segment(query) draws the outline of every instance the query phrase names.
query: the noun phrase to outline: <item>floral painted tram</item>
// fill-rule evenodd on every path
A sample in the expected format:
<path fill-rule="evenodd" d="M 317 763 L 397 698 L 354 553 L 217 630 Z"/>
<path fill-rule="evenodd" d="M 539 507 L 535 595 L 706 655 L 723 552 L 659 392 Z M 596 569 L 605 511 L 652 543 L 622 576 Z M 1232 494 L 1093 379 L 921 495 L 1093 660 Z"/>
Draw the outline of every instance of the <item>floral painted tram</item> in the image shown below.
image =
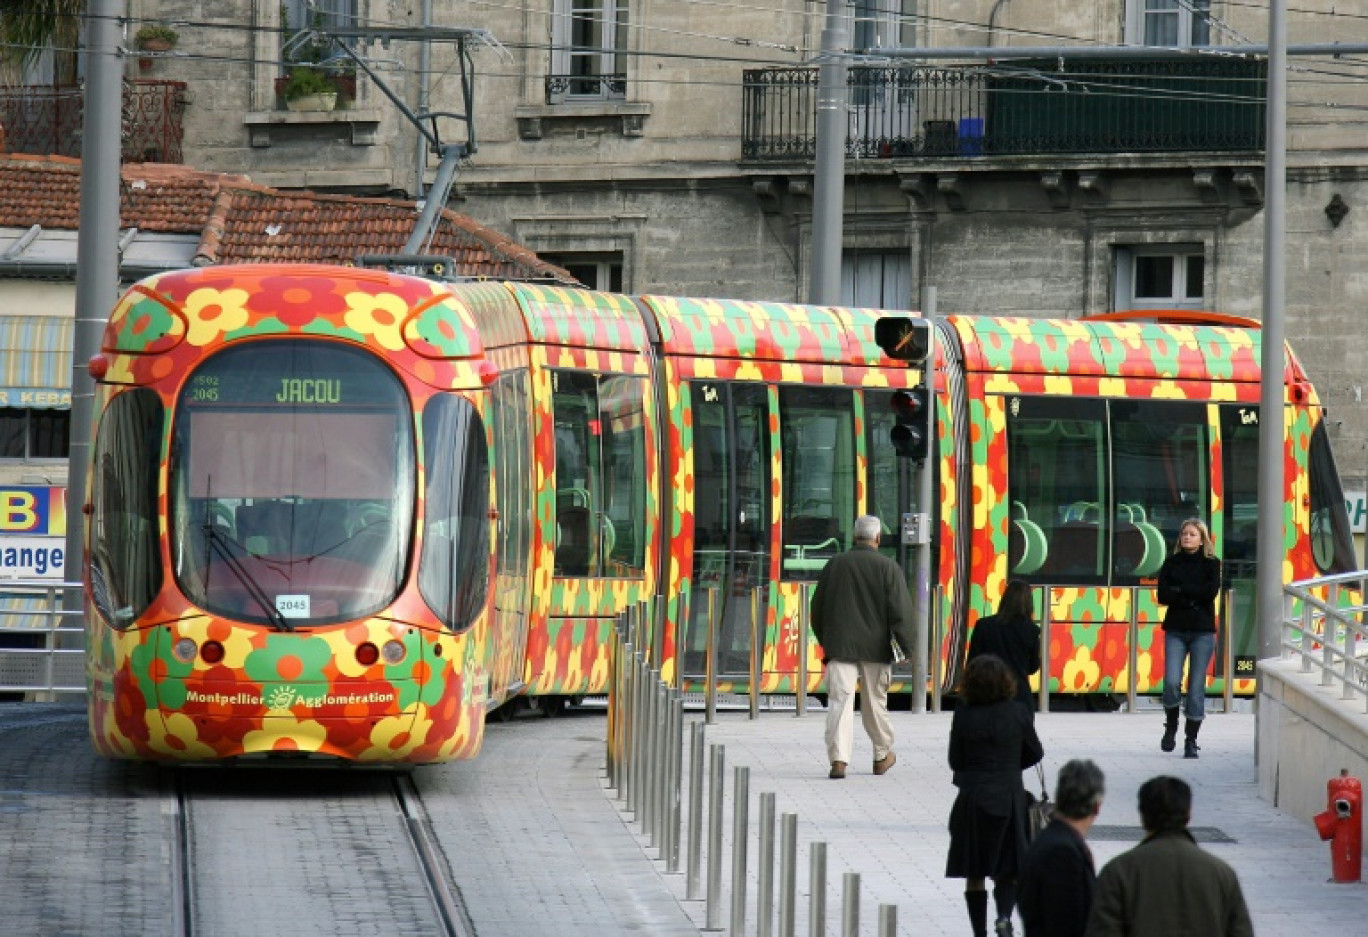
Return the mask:
<path fill-rule="evenodd" d="M 603 293 L 507 282 L 445 284 L 353 268 L 252 265 L 163 274 L 132 287 L 111 316 L 96 373 L 98 412 L 87 506 L 90 729 L 100 752 L 125 758 L 198 759 L 295 754 L 371 762 L 428 762 L 476 755 L 488 711 L 513 699 L 550 707 L 607 689 L 613 619 L 626 607 L 651 601 L 652 646 L 667 679 L 702 690 L 711 642 L 721 691 L 783 693 L 821 690 L 820 648 L 799 636 L 803 596 L 828 559 L 848 546 L 854 517 L 871 512 L 885 520 L 884 550 L 911 566 L 896 531 L 913 504 L 910 466 L 888 444 L 894 391 L 916 385 L 922 375 L 884 356 L 872 334 L 886 311 Z M 950 316 L 938 325 L 938 420 L 933 552 L 944 681 L 953 683 L 974 621 L 992 610 L 1009 576 L 1037 584 L 1051 639 L 1050 689 L 1075 693 L 1156 692 L 1162 665 L 1152 578 L 1183 517 L 1207 518 L 1231 569 L 1253 569 L 1260 335 L 1252 323 L 1208 314 L 1167 313 L 1071 322 Z M 1351 561 L 1342 501 L 1315 393 L 1289 354 L 1283 424 L 1287 473 L 1285 579 L 1336 571 Z M 1137 622 L 1136 674 L 1128 673 L 1130 621 Z M 894 691 L 925 692 L 904 674 Z"/>

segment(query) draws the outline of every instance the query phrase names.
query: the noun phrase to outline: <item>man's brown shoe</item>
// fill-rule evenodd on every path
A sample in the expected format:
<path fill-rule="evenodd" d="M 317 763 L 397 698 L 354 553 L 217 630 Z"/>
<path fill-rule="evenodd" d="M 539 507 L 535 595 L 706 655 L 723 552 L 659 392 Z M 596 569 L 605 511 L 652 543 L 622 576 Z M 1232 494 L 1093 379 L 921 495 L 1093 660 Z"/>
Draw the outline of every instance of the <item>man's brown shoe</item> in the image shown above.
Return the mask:
<path fill-rule="evenodd" d="M 883 759 L 877 760 L 873 762 L 873 773 L 876 775 L 882 775 L 892 768 L 896 761 L 896 754 L 890 750 Z"/>
<path fill-rule="evenodd" d="M 846 762 L 838 761 L 832 761 L 829 774 L 829 778 L 834 779 L 844 779 L 846 775 Z"/>

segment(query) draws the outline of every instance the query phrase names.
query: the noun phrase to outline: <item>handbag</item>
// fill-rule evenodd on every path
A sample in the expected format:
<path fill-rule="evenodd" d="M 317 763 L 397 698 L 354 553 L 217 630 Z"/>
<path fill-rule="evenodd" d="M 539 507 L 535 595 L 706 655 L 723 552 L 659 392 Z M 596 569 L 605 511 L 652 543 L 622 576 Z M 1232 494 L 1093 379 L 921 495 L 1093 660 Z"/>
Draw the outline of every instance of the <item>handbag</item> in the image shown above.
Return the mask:
<path fill-rule="evenodd" d="M 1038 800 L 1030 791 L 1026 791 L 1027 805 L 1027 835 L 1028 841 L 1033 841 L 1036 837 L 1049 823 L 1053 814 L 1054 806 L 1049 797 L 1043 769 L 1038 762 L 1036 768 L 1041 787 L 1041 794 Z"/>

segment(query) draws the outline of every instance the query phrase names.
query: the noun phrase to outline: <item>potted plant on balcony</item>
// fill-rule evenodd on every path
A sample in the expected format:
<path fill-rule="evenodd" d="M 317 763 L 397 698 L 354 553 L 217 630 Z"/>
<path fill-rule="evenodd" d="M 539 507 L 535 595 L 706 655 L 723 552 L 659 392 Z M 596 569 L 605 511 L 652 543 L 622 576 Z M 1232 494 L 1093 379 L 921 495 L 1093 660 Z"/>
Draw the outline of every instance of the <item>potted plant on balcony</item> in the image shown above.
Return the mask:
<path fill-rule="evenodd" d="M 331 78 L 318 68 L 310 65 L 297 65 L 291 68 L 281 88 L 280 92 L 286 103 L 287 110 L 296 111 L 330 111 L 335 108 L 337 99 L 337 89 Z"/>
<path fill-rule="evenodd" d="M 148 24 L 140 28 L 134 35 L 134 45 L 139 51 L 150 52 L 166 52 L 173 48 L 178 41 L 178 33 L 168 26 Z M 139 57 L 139 67 L 145 71 L 152 67 L 154 60 L 150 57 Z"/>

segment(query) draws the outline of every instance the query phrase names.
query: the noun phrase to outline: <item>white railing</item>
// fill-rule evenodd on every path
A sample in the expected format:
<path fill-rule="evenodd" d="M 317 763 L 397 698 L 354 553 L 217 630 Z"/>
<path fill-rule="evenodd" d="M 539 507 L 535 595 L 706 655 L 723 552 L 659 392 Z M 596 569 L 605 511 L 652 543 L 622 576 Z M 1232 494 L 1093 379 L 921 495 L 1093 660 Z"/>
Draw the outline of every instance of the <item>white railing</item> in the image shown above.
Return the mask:
<path fill-rule="evenodd" d="M 1368 570 L 1348 573 L 1294 582 L 1284 587 L 1284 609 L 1281 637 L 1282 657 L 1300 659 L 1302 672 L 1309 673 L 1319 669 L 1321 687 L 1341 684 L 1341 699 L 1348 700 L 1363 697 L 1364 709 L 1368 713 L 1368 625 L 1365 621 L 1364 599 L 1368 594 Z M 1293 611 L 1297 602 L 1301 602 L 1299 611 Z"/>
<path fill-rule="evenodd" d="M 53 694 L 85 693 L 83 613 L 79 609 L 81 583 L 57 582 L 41 580 L 0 580 L 0 693 L 39 694 L 36 699 L 51 699 Z M 69 597 L 74 607 L 65 607 Z"/>

